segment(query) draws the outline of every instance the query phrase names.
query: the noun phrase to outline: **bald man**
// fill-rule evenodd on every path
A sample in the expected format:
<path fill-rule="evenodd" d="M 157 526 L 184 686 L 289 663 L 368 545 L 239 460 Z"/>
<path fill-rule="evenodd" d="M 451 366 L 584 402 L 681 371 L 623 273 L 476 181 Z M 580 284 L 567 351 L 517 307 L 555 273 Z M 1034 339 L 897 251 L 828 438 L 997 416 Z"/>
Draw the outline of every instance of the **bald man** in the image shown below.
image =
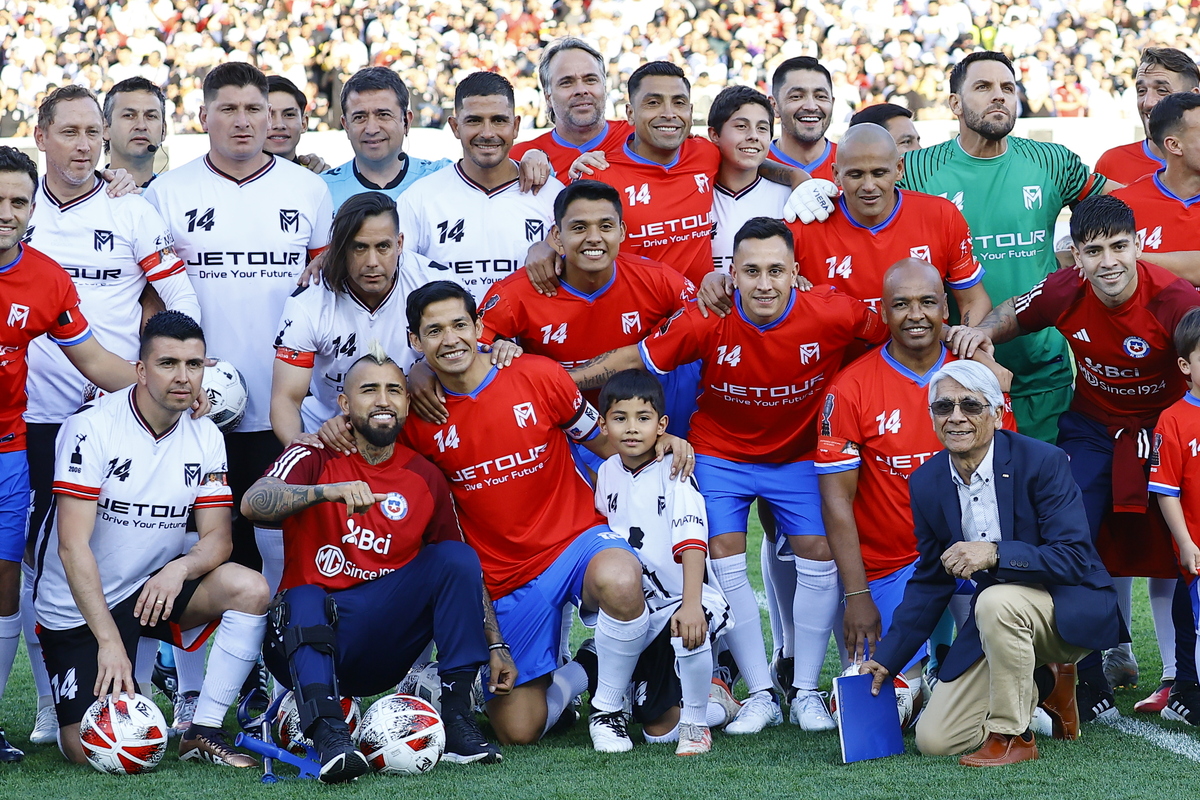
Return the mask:
<path fill-rule="evenodd" d="M 888 628 L 918 561 L 907 483 L 910 473 L 943 448 L 928 421 L 927 392 L 929 378 L 954 357 L 940 341 L 948 302 L 941 273 L 927 262 L 910 257 L 897 262 L 884 272 L 880 310 L 890 332 L 890 341 L 853 363 L 839 374 L 827 394 L 820 419 L 816 463 L 827 539 L 845 590 L 844 634 L 847 651 L 857 659 L 868 660 Z M 920 686 L 924 646 L 904 668 L 914 687 Z M 1006 391 L 1012 376 L 979 350 L 977 359 L 994 371 Z"/>

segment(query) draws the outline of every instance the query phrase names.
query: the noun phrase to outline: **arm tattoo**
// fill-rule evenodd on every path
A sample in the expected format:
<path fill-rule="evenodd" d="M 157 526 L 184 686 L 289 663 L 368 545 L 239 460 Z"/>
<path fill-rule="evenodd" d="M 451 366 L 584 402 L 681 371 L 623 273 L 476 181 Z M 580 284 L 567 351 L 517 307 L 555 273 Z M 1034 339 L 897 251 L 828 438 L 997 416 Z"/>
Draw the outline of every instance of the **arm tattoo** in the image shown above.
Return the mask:
<path fill-rule="evenodd" d="M 616 370 L 610 367 L 600 368 L 603 364 L 615 351 L 609 351 L 593 358 L 568 372 L 581 390 L 597 389 L 602 388 L 609 378 L 616 374 Z M 593 374 L 588 373 L 594 368 L 600 370 Z"/>
<path fill-rule="evenodd" d="M 1019 336 L 1023 333 L 1017 320 L 1015 306 L 1012 297 L 991 310 L 978 326 L 978 328 L 988 334 L 992 341 L 997 344 L 1007 342 Z"/>
<path fill-rule="evenodd" d="M 504 639 L 499 627 L 490 595 L 485 584 L 482 591 L 483 599 L 484 623 L 484 630 L 486 641 L 490 644 L 503 643 Z"/>
<path fill-rule="evenodd" d="M 760 176 L 771 182 L 791 187 L 798 185 L 795 181 L 802 171 L 767 158 L 759 167 L 758 172 Z"/>
<path fill-rule="evenodd" d="M 302 486 L 288 484 L 277 478 L 265 476 L 255 483 L 247 492 L 244 499 L 252 511 L 255 519 L 268 522 L 278 522 L 324 500 L 324 485 Z"/>

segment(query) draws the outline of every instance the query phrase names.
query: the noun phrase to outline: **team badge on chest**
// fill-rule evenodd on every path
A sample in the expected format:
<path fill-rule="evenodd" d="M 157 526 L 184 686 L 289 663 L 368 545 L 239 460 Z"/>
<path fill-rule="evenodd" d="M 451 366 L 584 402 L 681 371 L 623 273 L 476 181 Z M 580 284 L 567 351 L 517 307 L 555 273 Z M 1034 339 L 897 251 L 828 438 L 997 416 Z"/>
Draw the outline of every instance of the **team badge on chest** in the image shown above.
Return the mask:
<path fill-rule="evenodd" d="M 380 508 L 383 514 L 389 519 L 394 521 L 398 521 L 404 518 L 407 514 L 409 508 L 409 504 L 404 496 L 396 492 L 390 492 L 387 496 L 380 504 Z"/>

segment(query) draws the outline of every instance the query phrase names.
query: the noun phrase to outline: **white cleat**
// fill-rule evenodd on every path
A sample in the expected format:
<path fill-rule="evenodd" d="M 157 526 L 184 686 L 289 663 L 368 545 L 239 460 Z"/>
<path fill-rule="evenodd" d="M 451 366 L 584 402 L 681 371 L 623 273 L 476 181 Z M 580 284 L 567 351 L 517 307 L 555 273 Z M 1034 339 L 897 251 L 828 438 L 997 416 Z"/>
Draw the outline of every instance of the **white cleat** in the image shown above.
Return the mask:
<path fill-rule="evenodd" d="M 589 717 L 589 732 L 594 748 L 597 752 L 610 753 L 628 752 L 634 747 L 627 729 L 627 718 L 623 710 L 614 712 L 594 712 Z"/>
<path fill-rule="evenodd" d="M 790 722 L 805 731 L 822 731 L 836 729 L 836 725 L 819 692 L 800 690 L 792 701 L 790 711 Z"/>
<path fill-rule="evenodd" d="M 30 735 L 30 743 L 37 745 L 57 744 L 58 724 L 55 705 L 51 704 L 38 709 L 35 726 Z"/>
<path fill-rule="evenodd" d="M 772 693 L 768 690 L 763 690 L 752 695 L 743 704 L 733 721 L 724 727 L 724 731 L 729 734 L 739 735 L 760 733 L 766 727 L 781 725 L 783 720 L 782 713 Z"/>
<path fill-rule="evenodd" d="M 687 756 L 698 755 L 710 752 L 712 742 L 710 729 L 706 726 L 691 724 L 680 723 L 678 727 L 679 737 L 676 753 L 677 756 Z"/>
<path fill-rule="evenodd" d="M 718 678 L 713 678 L 711 684 L 710 701 L 719 704 L 725 712 L 725 717 L 721 725 L 727 725 L 735 719 L 743 705 L 735 699 L 726 683 Z"/>

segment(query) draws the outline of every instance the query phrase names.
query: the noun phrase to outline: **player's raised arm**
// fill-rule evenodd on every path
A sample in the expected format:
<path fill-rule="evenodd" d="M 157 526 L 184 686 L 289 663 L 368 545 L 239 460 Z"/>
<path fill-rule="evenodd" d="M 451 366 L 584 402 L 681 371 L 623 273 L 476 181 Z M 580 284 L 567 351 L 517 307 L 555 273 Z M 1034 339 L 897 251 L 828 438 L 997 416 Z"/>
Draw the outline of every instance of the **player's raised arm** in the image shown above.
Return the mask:
<path fill-rule="evenodd" d="M 286 448 L 303 433 L 303 425 L 301 415 L 301 405 L 308 392 L 312 375 L 312 367 L 285 361 L 278 357 L 273 363 L 272 387 L 269 417 L 272 429 L 279 440 Z"/>
<path fill-rule="evenodd" d="M 73 366 L 90 381 L 105 391 L 112 392 L 133 384 L 137 378 L 134 365 L 104 348 L 92 335 L 78 344 L 60 344 L 61 349 Z"/>
<path fill-rule="evenodd" d="M 243 496 L 240 508 L 242 514 L 254 521 L 277 523 L 290 516 L 322 502 L 339 502 L 346 505 L 347 517 L 366 511 L 375 503 L 385 500 L 388 495 L 374 493 L 366 482 L 362 481 L 309 485 L 293 485 L 273 476 L 263 476 Z"/>
<path fill-rule="evenodd" d="M 630 345 L 613 350 L 591 359 L 579 367 L 568 371 L 580 390 L 599 389 L 616 373 L 629 369 L 646 369 L 637 345 Z"/>
<path fill-rule="evenodd" d="M 1018 323 L 1015 305 L 1016 298 L 1010 298 L 991 310 L 978 326 L 972 327 L 964 325 L 950 327 L 947 344 L 957 357 L 967 359 L 971 358 L 978 348 L 1008 342 L 1026 333 Z"/>
<path fill-rule="evenodd" d="M 992 309 L 992 302 L 982 282 L 967 288 L 950 290 L 961 313 L 961 318 L 964 325 L 969 325 L 973 322 L 984 320 Z"/>

